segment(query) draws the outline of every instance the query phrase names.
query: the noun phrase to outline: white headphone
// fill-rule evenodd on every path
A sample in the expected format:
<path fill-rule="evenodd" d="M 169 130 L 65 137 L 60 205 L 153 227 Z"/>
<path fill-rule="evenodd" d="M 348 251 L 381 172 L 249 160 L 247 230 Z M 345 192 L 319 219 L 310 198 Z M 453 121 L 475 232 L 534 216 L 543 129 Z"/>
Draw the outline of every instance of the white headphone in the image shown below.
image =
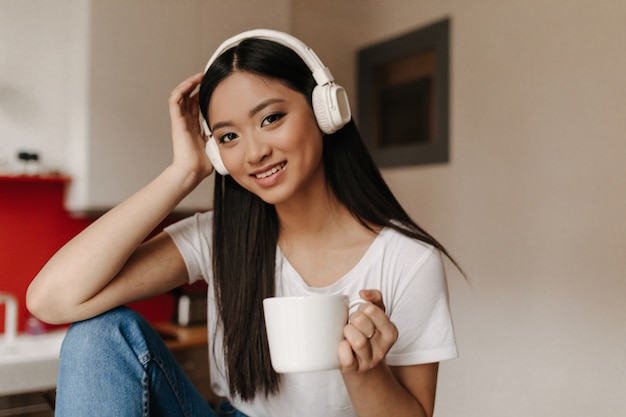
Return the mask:
<path fill-rule="evenodd" d="M 255 38 L 270 40 L 290 48 L 300 56 L 312 72 L 313 77 L 317 84 L 312 93 L 312 106 L 319 128 L 326 134 L 332 134 L 347 124 L 351 119 L 351 111 L 347 95 L 343 87 L 336 84 L 330 70 L 323 64 L 314 51 L 298 39 L 286 33 L 267 29 L 257 29 L 244 32 L 229 38 L 220 45 L 211 57 L 206 65 L 204 72 L 206 73 L 209 68 L 218 57 L 227 50 L 237 45 L 246 39 Z M 201 114 L 201 126 L 208 138 L 206 146 L 206 152 L 216 171 L 222 175 L 229 175 L 222 161 L 217 143 L 211 132 L 207 122 Z"/>

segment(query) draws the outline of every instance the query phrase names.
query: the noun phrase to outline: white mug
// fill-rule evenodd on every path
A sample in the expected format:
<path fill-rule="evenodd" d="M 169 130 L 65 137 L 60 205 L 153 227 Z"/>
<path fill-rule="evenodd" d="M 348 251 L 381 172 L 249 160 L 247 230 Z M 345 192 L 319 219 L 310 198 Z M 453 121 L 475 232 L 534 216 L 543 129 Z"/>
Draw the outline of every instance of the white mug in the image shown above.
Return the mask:
<path fill-rule="evenodd" d="M 348 322 L 349 310 L 356 305 L 367 302 L 360 299 L 349 302 L 348 296 L 338 294 L 334 295 L 324 295 L 268 298 L 263 301 L 266 327 L 272 365 L 276 373 L 305 372 L 335 369 L 339 367 L 338 347 L 343 338 L 343 328 Z"/>

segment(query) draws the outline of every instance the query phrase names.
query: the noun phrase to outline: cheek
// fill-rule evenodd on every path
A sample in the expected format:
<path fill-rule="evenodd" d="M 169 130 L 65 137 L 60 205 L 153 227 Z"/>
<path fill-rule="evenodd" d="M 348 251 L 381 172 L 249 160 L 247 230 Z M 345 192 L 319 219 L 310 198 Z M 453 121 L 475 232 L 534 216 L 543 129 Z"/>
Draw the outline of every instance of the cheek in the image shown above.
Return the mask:
<path fill-rule="evenodd" d="M 242 164 L 234 160 L 228 159 L 233 155 L 229 155 L 222 158 L 222 160 L 229 173 L 229 175 L 233 181 L 234 181 L 243 188 L 247 190 L 252 192 L 249 186 L 249 177 L 247 172 L 244 172 L 244 169 L 242 168 Z"/>
<path fill-rule="evenodd" d="M 241 160 L 242 156 L 236 146 L 232 148 L 225 148 L 221 149 L 220 154 L 223 163 L 226 168 L 231 176 L 235 176 L 241 172 L 243 164 Z"/>
<path fill-rule="evenodd" d="M 323 150 L 323 138 L 322 133 L 316 130 L 311 130 L 309 135 L 305 139 L 303 144 L 302 142 L 302 147 L 307 150 L 306 154 L 310 158 L 314 160 L 318 161 L 322 158 Z"/>
<path fill-rule="evenodd" d="M 321 155 L 322 149 L 323 147 L 322 134 L 313 115 L 311 113 L 311 117 L 308 117 L 300 121 L 297 125 L 291 132 L 294 135 L 287 139 L 291 142 L 292 150 L 305 149 L 307 150 L 306 154 L 313 156 Z"/>

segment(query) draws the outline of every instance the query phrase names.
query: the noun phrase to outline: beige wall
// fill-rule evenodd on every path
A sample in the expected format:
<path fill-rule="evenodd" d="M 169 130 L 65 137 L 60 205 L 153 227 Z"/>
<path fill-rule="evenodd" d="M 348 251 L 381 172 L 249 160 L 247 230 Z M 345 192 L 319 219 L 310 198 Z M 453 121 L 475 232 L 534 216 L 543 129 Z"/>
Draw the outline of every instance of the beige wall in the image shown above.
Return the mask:
<path fill-rule="evenodd" d="M 310 43 L 354 97 L 356 83 L 354 54 L 358 49 L 447 16 L 452 19 L 451 54 L 451 162 L 444 165 L 385 170 L 383 174 L 414 217 L 444 242 L 468 272 L 471 286 L 453 270 L 450 275 L 451 296 L 461 357 L 441 366 L 437 417 L 475 417 L 626 415 L 626 255 L 626 2 L 619 0 L 501 2 L 497 0 L 453 1 L 429 0 L 294 1 L 293 31 Z"/>

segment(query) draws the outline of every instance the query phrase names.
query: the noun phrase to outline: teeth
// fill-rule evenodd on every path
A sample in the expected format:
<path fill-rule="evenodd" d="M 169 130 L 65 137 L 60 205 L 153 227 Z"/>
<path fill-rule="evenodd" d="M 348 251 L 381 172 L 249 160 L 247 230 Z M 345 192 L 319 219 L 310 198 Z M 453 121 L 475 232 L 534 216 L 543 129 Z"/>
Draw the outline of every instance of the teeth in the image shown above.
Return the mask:
<path fill-rule="evenodd" d="M 277 172 L 282 169 L 285 165 L 285 163 L 282 163 L 278 165 L 263 173 L 257 174 L 256 173 L 256 178 L 261 179 L 269 176 Z"/>

